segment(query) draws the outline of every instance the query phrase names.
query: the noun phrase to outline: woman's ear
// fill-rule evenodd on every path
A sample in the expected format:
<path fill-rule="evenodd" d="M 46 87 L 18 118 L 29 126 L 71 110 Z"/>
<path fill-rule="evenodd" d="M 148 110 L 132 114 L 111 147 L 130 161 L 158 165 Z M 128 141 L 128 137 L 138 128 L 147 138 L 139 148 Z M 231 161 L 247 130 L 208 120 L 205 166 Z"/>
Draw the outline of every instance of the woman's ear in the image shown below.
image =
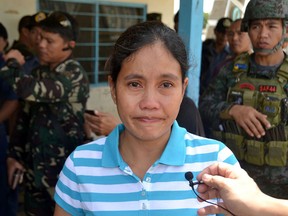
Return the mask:
<path fill-rule="evenodd" d="M 113 81 L 111 76 L 108 76 L 108 81 L 110 89 L 110 93 L 113 101 L 116 105 L 116 91 L 115 87 L 116 83 L 113 82 L 115 81 Z"/>
<path fill-rule="evenodd" d="M 187 76 L 184 80 L 183 85 L 183 97 L 185 95 L 186 89 L 188 85 L 189 80 Z"/>

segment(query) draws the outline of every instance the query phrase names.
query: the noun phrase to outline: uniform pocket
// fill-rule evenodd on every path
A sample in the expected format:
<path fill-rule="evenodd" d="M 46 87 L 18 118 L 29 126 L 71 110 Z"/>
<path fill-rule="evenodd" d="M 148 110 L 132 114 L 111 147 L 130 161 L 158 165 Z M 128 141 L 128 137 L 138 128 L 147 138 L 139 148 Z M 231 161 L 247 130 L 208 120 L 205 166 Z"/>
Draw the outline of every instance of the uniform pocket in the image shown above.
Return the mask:
<path fill-rule="evenodd" d="M 271 141 L 267 143 L 268 151 L 265 157 L 265 161 L 268 165 L 273 166 L 286 166 L 287 160 L 287 151 L 288 145 L 287 141 Z"/>
<path fill-rule="evenodd" d="M 233 152 L 238 160 L 242 160 L 244 159 L 245 147 L 244 138 L 243 136 L 231 133 L 225 133 L 225 143 L 229 149 Z"/>
<path fill-rule="evenodd" d="M 266 96 L 263 100 L 259 108 L 259 111 L 264 114 L 267 115 L 267 119 L 271 124 L 272 125 L 278 125 L 281 120 L 280 110 L 281 104 L 280 105 L 281 101 L 276 97 Z"/>
<path fill-rule="evenodd" d="M 225 140 L 223 134 L 225 133 L 221 131 L 217 131 L 213 130 L 212 132 L 212 136 L 214 140 L 215 139 L 224 143 L 225 143 Z"/>
<path fill-rule="evenodd" d="M 264 158 L 265 150 L 265 143 L 263 142 L 258 141 L 254 140 L 247 140 L 246 143 L 246 149 L 247 149 L 246 153 L 244 157 L 245 161 L 251 164 L 262 166 L 265 162 Z"/>

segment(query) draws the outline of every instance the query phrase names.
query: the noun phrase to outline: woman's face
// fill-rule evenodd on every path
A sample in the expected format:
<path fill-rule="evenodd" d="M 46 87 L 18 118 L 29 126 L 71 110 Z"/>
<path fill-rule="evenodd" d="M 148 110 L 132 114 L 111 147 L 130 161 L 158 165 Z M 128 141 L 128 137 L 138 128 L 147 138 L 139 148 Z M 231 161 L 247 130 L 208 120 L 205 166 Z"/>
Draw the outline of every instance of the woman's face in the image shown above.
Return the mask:
<path fill-rule="evenodd" d="M 158 42 L 154 44 L 146 46 L 123 61 L 122 66 L 117 79 L 117 83 L 113 83 L 110 78 L 110 84 L 112 97 L 117 106 L 120 117 L 126 128 L 125 135 L 131 136 L 135 139 L 143 141 L 156 141 L 162 138 L 168 139 L 170 135 L 171 127 L 178 114 L 179 109 L 188 81 L 187 77 L 183 85 L 182 81 L 181 70 L 179 63 L 161 43 Z"/>

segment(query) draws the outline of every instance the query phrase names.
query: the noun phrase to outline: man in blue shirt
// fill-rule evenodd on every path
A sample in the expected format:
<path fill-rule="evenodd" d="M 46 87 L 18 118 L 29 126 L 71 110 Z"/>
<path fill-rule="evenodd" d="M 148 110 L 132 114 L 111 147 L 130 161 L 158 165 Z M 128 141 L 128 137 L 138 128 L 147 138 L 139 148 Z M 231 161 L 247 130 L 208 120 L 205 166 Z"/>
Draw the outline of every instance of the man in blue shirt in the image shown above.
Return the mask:
<path fill-rule="evenodd" d="M 8 185 L 7 170 L 6 160 L 7 158 L 6 152 L 8 148 L 8 143 L 7 136 L 8 132 L 5 127 L 5 121 L 10 117 L 13 112 L 15 112 L 18 106 L 18 98 L 15 94 L 10 86 L 2 79 L 0 79 L 0 171 L 1 175 L 0 182 L 0 215 L 5 215 L 9 216 L 16 215 L 16 210 L 15 205 L 17 205 L 17 201 L 16 192 L 12 191 Z M 0 23 L 0 69 L 5 65 L 5 61 L 3 57 L 4 52 L 8 46 L 8 34 L 6 29 L 2 23 Z"/>

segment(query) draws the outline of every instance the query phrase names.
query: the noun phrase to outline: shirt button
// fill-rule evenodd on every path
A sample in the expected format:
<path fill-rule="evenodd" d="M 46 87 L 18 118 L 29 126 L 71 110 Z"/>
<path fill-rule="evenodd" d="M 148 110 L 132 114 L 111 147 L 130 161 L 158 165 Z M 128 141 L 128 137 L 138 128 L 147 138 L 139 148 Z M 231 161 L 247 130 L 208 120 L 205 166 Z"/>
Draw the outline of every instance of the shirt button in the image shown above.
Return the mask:
<path fill-rule="evenodd" d="M 144 196 L 146 195 L 146 191 L 144 190 L 142 190 L 141 195 Z"/>
<path fill-rule="evenodd" d="M 147 209 L 147 207 L 145 203 L 142 204 L 142 209 L 145 210 Z"/>
<path fill-rule="evenodd" d="M 146 182 L 151 182 L 151 178 L 149 177 L 147 177 L 146 180 Z"/>

